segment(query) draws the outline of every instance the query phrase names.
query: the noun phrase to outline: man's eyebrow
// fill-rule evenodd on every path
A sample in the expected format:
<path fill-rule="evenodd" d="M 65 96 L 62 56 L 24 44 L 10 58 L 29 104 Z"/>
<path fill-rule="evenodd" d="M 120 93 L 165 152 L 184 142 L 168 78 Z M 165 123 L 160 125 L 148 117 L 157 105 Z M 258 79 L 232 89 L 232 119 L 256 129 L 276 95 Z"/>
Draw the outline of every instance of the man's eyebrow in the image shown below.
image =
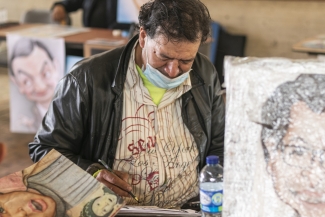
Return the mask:
<path fill-rule="evenodd" d="M 159 55 L 163 58 L 170 59 L 174 59 L 176 58 L 172 58 L 165 54 L 161 53 Z M 177 60 L 184 61 L 192 61 L 196 58 L 194 56 L 193 58 L 187 59 L 179 59 Z"/>
<path fill-rule="evenodd" d="M 298 140 L 298 141 L 302 141 L 303 143 L 308 144 L 303 138 L 299 136 L 294 136 L 296 137 L 290 138 L 289 142 L 294 142 Z"/>
<path fill-rule="evenodd" d="M 18 70 L 18 74 L 23 74 L 30 78 L 32 77 L 28 74 L 30 73 L 28 73 L 23 70 Z"/>
<path fill-rule="evenodd" d="M 23 74 L 27 75 L 25 76 L 31 77 L 28 73 L 23 70 L 20 69 L 19 71 L 18 69 L 18 73 Z M 40 72 L 44 71 L 44 69 L 46 66 L 47 65 L 48 65 L 47 61 L 44 61 L 41 68 Z"/>

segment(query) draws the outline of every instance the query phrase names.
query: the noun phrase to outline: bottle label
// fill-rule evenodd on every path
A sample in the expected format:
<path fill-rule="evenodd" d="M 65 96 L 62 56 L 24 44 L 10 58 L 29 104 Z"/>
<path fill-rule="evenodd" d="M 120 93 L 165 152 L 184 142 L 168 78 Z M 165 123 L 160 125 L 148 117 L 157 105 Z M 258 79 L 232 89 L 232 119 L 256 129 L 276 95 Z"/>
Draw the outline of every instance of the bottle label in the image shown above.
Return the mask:
<path fill-rule="evenodd" d="M 200 189 L 200 203 L 201 209 L 203 212 L 216 213 L 222 212 L 223 191 L 224 190 L 214 191 L 208 191 Z"/>

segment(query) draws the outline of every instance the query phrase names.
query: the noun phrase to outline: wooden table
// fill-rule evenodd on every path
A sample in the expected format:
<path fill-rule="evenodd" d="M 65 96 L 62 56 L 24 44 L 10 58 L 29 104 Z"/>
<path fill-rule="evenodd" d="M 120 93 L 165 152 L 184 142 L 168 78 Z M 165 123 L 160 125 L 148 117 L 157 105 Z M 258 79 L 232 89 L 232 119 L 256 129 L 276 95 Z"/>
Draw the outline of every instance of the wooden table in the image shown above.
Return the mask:
<path fill-rule="evenodd" d="M 321 35 L 319 35 L 305 39 L 297 43 L 292 46 L 292 50 L 296 52 L 300 52 L 307 53 L 311 55 L 325 55 L 325 34 Z"/>
<path fill-rule="evenodd" d="M 123 40 L 125 45 L 129 39 L 121 36 L 113 36 L 113 30 L 96 28 L 88 28 L 87 27 L 88 31 L 64 36 L 61 37 L 65 40 L 66 49 L 78 49 L 83 50 L 84 48 L 84 44 L 89 40 L 95 39 L 98 38 L 104 38 L 108 40 Z M 5 40 L 6 38 L 6 33 L 9 33 L 14 31 L 25 30 L 29 28 L 36 27 L 40 27 L 45 24 L 20 24 L 18 25 L 1 28 L 0 29 L 0 40 Z"/>

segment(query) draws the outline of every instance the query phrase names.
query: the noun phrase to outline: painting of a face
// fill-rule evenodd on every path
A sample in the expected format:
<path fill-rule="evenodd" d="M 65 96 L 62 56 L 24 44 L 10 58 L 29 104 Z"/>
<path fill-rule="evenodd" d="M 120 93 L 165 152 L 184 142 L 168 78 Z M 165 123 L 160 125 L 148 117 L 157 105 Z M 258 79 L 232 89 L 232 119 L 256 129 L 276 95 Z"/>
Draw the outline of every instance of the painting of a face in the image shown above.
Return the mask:
<path fill-rule="evenodd" d="M 24 216 L 47 217 L 51 217 L 55 216 L 55 210 L 56 206 L 55 202 L 52 198 L 42 195 L 34 193 L 28 192 L 10 192 L 12 193 L 0 194 L 0 217 L 19 216 Z"/>
<path fill-rule="evenodd" d="M 100 197 L 95 200 L 92 206 L 92 211 L 98 216 L 103 216 L 111 212 L 114 208 L 117 202 L 117 198 L 116 195 L 105 193 L 104 195 Z"/>
<path fill-rule="evenodd" d="M 41 103 L 49 103 L 53 96 L 56 85 L 58 81 L 61 76 L 59 72 L 56 64 L 51 60 L 46 52 L 42 49 L 36 46 L 35 46 L 31 54 L 27 56 L 16 57 L 12 63 L 12 67 L 14 75 L 13 78 L 20 92 L 26 96 L 30 101 Z"/>
<path fill-rule="evenodd" d="M 298 102 L 292 106 L 290 116 L 290 123 L 286 133 L 282 141 L 283 146 L 282 150 L 270 151 L 270 157 L 269 168 L 271 172 L 275 190 L 281 200 L 293 207 L 302 216 L 325 216 L 325 165 L 324 161 L 325 157 L 325 113 L 318 114 L 313 112 L 304 102 Z"/>

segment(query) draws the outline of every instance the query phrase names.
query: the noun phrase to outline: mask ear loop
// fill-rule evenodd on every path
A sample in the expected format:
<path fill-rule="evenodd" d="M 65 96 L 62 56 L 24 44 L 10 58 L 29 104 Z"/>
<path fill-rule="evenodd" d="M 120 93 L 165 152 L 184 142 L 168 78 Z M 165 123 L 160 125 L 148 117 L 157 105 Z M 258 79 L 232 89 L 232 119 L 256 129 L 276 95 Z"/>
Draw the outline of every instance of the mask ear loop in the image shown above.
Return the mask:
<path fill-rule="evenodd" d="M 145 69 L 145 65 L 147 66 L 148 62 L 148 54 L 147 50 L 148 36 L 146 36 L 145 48 L 143 49 L 145 49 L 146 57 L 146 64 L 144 64 L 142 66 L 142 71 L 146 70 Z"/>
<path fill-rule="evenodd" d="M 149 64 L 148 59 L 148 52 L 147 48 L 148 44 L 148 34 L 146 37 L 146 45 L 145 43 L 146 49 L 145 47 L 146 53 L 146 65 Z"/>

